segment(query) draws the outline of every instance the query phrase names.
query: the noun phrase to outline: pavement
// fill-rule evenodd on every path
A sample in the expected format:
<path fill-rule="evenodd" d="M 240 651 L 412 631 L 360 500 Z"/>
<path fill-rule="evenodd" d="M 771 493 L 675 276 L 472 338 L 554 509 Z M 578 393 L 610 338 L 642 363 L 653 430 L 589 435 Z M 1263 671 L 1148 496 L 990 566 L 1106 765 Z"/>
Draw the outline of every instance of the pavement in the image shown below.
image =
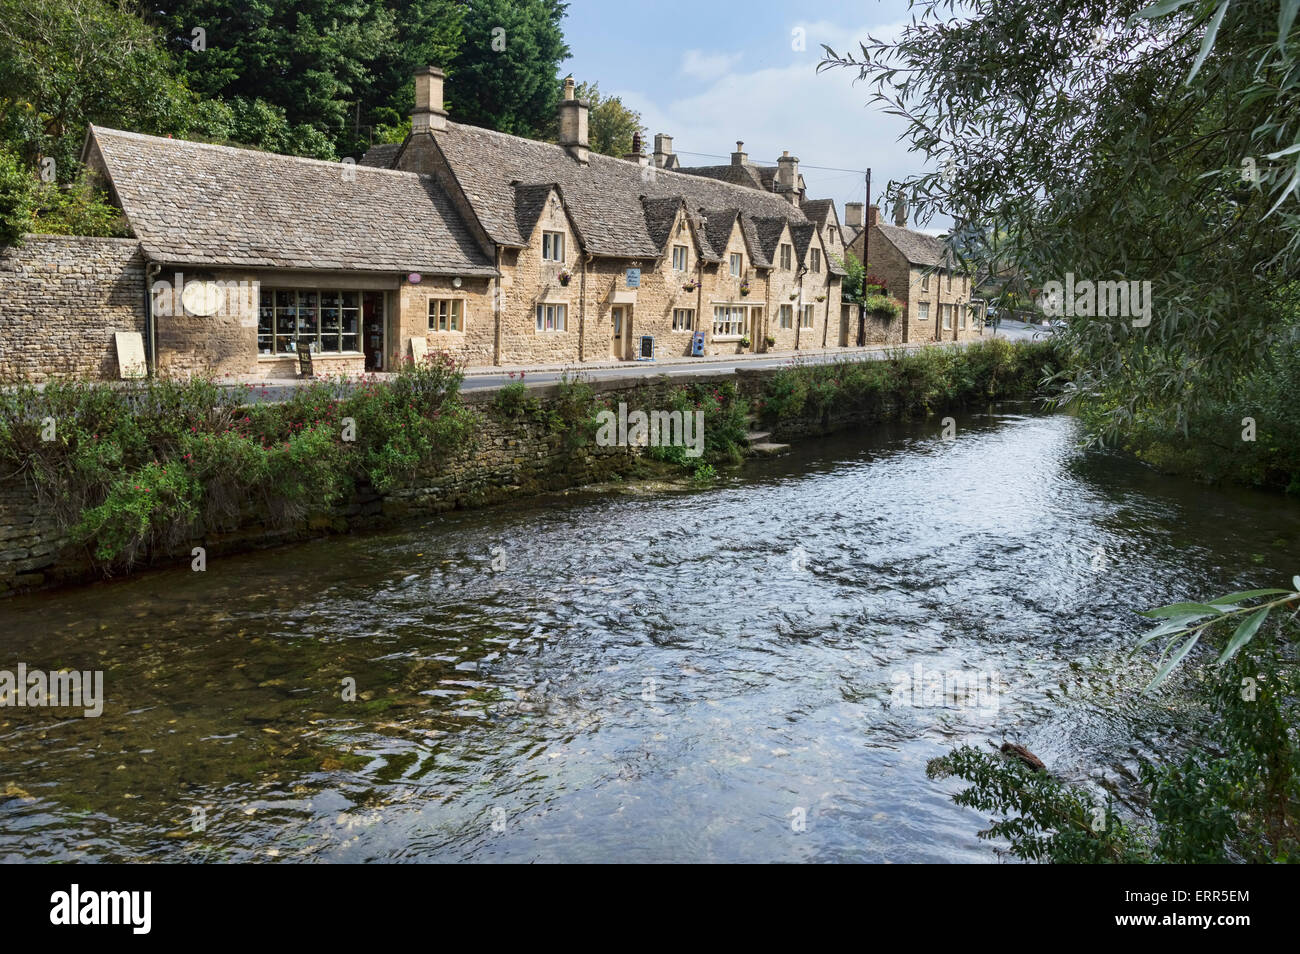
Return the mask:
<path fill-rule="evenodd" d="M 898 345 L 774 352 L 755 354 L 660 358 L 652 361 L 613 361 L 576 364 L 548 364 L 478 367 L 465 368 L 461 391 L 468 391 L 497 388 L 520 378 L 527 383 L 552 383 L 567 375 L 582 374 L 587 380 L 613 380 L 651 375 L 664 375 L 685 377 L 734 373 L 738 369 L 769 369 L 798 364 L 816 364 L 858 360 L 879 360 L 899 350 L 915 350 L 928 344 L 914 344 L 905 346 Z M 267 379 L 232 380 L 231 386 L 251 386 L 250 397 L 253 401 L 280 401 L 290 397 L 295 389 L 311 382 L 303 379 L 268 380 Z M 1044 337 L 1045 329 L 1015 321 L 1002 321 L 997 330 L 987 329 L 984 338 L 996 337 L 1008 340 L 1030 340 Z"/>

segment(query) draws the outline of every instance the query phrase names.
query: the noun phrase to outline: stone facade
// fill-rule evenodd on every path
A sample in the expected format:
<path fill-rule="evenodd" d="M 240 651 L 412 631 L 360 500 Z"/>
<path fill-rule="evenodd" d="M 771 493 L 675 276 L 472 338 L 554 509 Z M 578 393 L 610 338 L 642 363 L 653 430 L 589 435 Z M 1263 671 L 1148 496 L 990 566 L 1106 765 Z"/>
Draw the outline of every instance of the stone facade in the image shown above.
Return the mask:
<path fill-rule="evenodd" d="M 114 332 L 144 332 L 144 261 L 135 240 L 27 235 L 22 246 L 0 249 L 0 381 L 44 381 L 60 377 L 116 378 L 119 374 Z"/>

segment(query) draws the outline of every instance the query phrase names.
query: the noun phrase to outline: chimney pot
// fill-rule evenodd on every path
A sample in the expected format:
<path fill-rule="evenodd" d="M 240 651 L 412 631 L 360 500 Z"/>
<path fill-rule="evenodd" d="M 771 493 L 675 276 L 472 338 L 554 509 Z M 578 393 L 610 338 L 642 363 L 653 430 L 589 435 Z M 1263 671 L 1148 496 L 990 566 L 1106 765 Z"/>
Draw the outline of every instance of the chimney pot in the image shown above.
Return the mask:
<path fill-rule="evenodd" d="M 731 154 L 731 163 L 736 166 L 745 164 L 748 157 L 744 150 L 744 145 L 743 141 L 736 141 L 736 151 Z"/>

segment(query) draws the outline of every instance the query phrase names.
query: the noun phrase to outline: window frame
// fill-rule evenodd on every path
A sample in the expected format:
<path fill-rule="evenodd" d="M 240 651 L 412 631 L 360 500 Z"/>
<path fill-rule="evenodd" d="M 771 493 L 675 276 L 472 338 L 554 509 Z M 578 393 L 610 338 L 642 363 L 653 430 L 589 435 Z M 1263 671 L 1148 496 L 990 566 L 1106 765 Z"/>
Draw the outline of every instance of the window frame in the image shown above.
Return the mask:
<path fill-rule="evenodd" d="M 778 322 L 778 326 L 780 330 L 793 330 L 794 326 L 794 309 L 792 305 L 787 304 L 779 305 Z"/>
<path fill-rule="evenodd" d="M 567 302 L 537 302 L 535 306 L 535 333 L 543 334 L 556 333 L 567 333 Z M 547 319 L 552 323 L 550 327 L 545 326 Z M 550 309 L 550 315 L 546 314 Z"/>
<path fill-rule="evenodd" d="M 729 259 L 729 274 L 733 277 L 738 278 L 742 277 L 744 268 L 743 253 L 735 252 L 731 252 Z"/>
<path fill-rule="evenodd" d="M 711 339 L 715 341 L 732 341 L 739 340 L 744 337 L 746 323 L 748 316 L 748 306 L 734 303 L 715 303 L 713 307 L 714 311 Z M 726 319 L 719 321 L 719 311 L 723 311 L 727 313 Z M 720 330 L 720 326 L 725 326 L 729 329 L 734 326 L 735 330 Z M 732 316 L 739 315 L 738 319 Z"/>
<path fill-rule="evenodd" d="M 365 289 L 341 287 L 301 286 L 259 286 L 257 307 L 256 354 L 258 358 L 278 358 L 298 356 L 298 344 L 306 339 L 311 354 L 352 356 L 363 355 L 361 344 Z M 338 311 L 333 331 L 326 331 L 327 313 L 331 310 Z M 292 304 L 281 304 L 280 295 L 292 295 Z M 327 338 L 334 338 L 335 348 L 325 348 Z M 384 296 L 384 309 L 387 316 L 387 294 L 379 290 Z M 286 331 L 280 319 L 291 322 Z M 281 349 L 282 341 L 293 346 Z M 353 331 L 347 331 L 349 317 Z M 344 346 L 349 339 L 352 347 Z M 264 343 L 270 346 L 264 353 Z"/>
<path fill-rule="evenodd" d="M 675 333 L 683 331 L 690 332 L 694 330 L 694 315 L 695 309 L 691 308 L 672 308 L 672 329 Z"/>
<path fill-rule="evenodd" d="M 565 262 L 566 245 L 564 232 L 560 231 L 542 230 L 542 260 L 561 264 Z M 547 253 L 549 244 L 550 254 Z M 558 258 L 556 251 L 558 246 Z"/>
<path fill-rule="evenodd" d="M 805 304 L 800 315 L 800 329 L 813 329 L 815 320 L 815 312 L 813 304 Z"/>
<path fill-rule="evenodd" d="M 430 297 L 427 301 L 426 310 L 429 319 L 428 332 L 434 334 L 465 333 L 465 299 L 457 297 L 444 298 Z M 435 317 L 432 313 L 434 304 L 447 305 L 446 313 L 435 316 L 440 325 L 446 319 L 447 327 L 435 327 Z"/>
<path fill-rule="evenodd" d="M 929 309 L 930 302 L 917 302 L 917 321 L 926 321 L 930 320 Z"/>
<path fill-rule="evenodd" d="M 920 277 L 920 291 L 929 291 L 930 285 L 930 274 L 928 270 L 922 270 Z"/>
<path fill-rule="evenodd" d="M 689 272 L 689 246 L 684 244 L 674 244 L 672 251 L 672 267 L 674 271 L 681 273 Z M 680 266 L 678 262 L 680 256 Z"/>
<path fill-rule="evenodd" d="M 793 252 L 792 245 L 788 243 L 781 243 L 779 253 L 780 269 L 787 271 L 792 270 Z"/>
<path fill-rule="evenodd" d="M 810 271 L 814 273 L 821 273 L 821 250 L 813 247 L 810 251 Z"/>

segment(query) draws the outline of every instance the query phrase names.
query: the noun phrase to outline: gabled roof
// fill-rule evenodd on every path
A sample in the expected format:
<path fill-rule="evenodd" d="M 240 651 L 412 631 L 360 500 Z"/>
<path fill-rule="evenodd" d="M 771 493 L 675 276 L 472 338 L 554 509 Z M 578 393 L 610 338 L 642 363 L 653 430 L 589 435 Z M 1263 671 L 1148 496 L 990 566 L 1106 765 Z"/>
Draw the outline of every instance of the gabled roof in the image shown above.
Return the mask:
<path fill-rule="evenodd" d="M 520 184 L 514 184 L 516 223 L 521 235 L 530 237 L 544 209 L 547 200 L 556 187 L 553 183 Z"/>
<path fill-rule="evenodd" d="M 951 254 L 942 240 L 929 235 L 893 225 L 878 224 L 877 228 L 880 234 L 890 242 L 910 264 L 921 265 L 930 267 L 943 265 L 951 260 Z"/>
<path fill-rule="evenodd" d="M 787 224 L 787 219 L 779 217 L 762 217 L 754 219 L 754 226 L 757 233 L 759 244 L 770 261 L 775 261 L 777 257 L 777 247 L 784 232 Z"/>
<path fill-rule="evenodd" d="M 802 201 L 799 206 L 808 219 L 812 221 L 820 228 L 825 228 L 834 213 L 834 202 L 830 199 L 815 199 Z"/>
<path fill-rule="evenodd" d="M 166 263 L 384 272 L 424 271 L 432 274 L 493 275 L 496 268 L 431 176 L 143 135 L 91 126 L 84 158 L 102 166 L 135 234 L 149 258 Z"/>
<path fill-rule="evenodd" d="M 359 161 L 359 164 L 379 168 L 391 168 L 393 163 L 401 148 L 401 143 L 390 143 L 371 146 Z"/>
<path fill-rule="evenodd" d="M 583 236 L 588 253 L 598 256 L 629 258 L 656 258 L 663 246 L 651 235 L 642 199 L 682 197 L 688 209 L 733 209 L 752 215 L 804 221 L 803 213 L 778 195 L 682 172 L 648 167 L 592 152 L 587 166 L 580 165 L 563 147 L 480 128 L 450 122 L 432 135 L 492 242 L 513 247 L 523 246 L 511 182 L 553 181 L 559 185 L 570 216 Z M 701 246 L 712 243 L 711 232 L 698 234 Z"/>
<path fill-rule="evenodd" d="M 666 197 L 644 197 L 642 201 L 647 231 L 655 245 L 661 252 L 672 235 L 672 228 L 679 212 L 684 206 L 684 200 L 679 196 L 670 196 Z"/>

